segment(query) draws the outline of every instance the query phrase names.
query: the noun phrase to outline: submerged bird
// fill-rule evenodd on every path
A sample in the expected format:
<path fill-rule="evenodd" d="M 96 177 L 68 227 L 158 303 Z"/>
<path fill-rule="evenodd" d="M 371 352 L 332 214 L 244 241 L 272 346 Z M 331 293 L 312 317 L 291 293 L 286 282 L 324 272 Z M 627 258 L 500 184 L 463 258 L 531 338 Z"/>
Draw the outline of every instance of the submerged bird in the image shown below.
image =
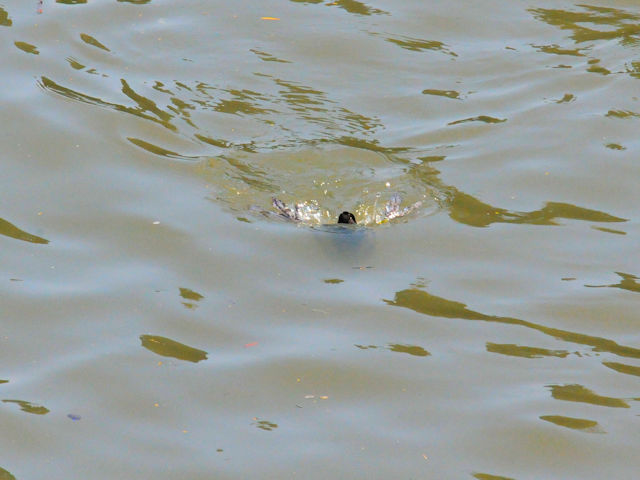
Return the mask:
<path fill-rule="evenodd" d="M 384 219 L 379 223 L 383 223 L 392 219 L 406 215 L 423 205 L 421 201 L 415 203 L 401 210 L 400 205 L 402 200 L 400 195 L 395 192 L 385 206 Z M 279 211 L 279 215 L 284 218 L 295 222 L 301 222 L 305 221 L 305 217 L 303 213 L 301 205 L 296 204 L 291 208 L 277 198 L 273 196 L 272 201 L 273 206 Z M 354 214 L 344 210 L 339 216 L 337 222 L 339 224 L 358 224 Z"/>

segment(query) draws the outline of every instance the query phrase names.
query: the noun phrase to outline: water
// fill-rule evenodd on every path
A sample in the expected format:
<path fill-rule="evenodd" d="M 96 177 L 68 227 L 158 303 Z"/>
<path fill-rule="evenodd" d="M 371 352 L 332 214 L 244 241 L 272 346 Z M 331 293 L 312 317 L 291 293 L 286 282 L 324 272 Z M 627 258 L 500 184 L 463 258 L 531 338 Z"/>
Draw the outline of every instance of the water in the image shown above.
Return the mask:
<path fill-rule="evenodd" d="M 562 1 L 506 2 L 337 1 L 205 2 L 43 2 L 6 1 L 0 4 L 2 160 L 0 298 L 0 478 L 388 478 L 567 479 L 634 478 L 638 469 L 638 379 L 640 375 L 638 223 L 638 157 L 640 18 L 636 4 L 625 0 L 580 4 Z M 303 225 L 277 220 L 271 197 L 313 206 L 314 220 Z M 407 204 L 423 200 L 423 207 L 409 216 L 378 224 L 384 203 L 397 191 Z M 356 212 L 362 226 L 345 233 L 326 226 L 344 209 Z"/>

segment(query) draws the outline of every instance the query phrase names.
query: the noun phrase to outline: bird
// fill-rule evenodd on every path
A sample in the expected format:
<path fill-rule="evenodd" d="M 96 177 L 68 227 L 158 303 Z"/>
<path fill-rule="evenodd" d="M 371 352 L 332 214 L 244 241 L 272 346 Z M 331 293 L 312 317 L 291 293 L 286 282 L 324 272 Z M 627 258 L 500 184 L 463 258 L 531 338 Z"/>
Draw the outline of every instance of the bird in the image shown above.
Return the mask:
<path fill-rule="evenodd" d="M 357 224 L 356 219 L 353 213 L 346 211 L 344 211 L 339 215 L 337 223 L 348 224 Z"/>
<path fill-rule="evenodd" d="M 401 208 L 402 197 L 395 192 L 385 206 L 384 218 L 376 223 L 385 223 L 395 218 L 401 217 L 408 214 L 417 209 L 421 206 L 423 202 L 419 201 L 407 207 Z M 298 222 L 305 222 L 304 212 L 302 210 L 302 204 L 294 204 L 292 209 L 276 197 L 272 197 L 272 204 L 278 211 L 279 216 L 291 221 Z M 338 217 L 337 224 L 357 224 L 356 218 L 354 214 L 344 210 Z"/>

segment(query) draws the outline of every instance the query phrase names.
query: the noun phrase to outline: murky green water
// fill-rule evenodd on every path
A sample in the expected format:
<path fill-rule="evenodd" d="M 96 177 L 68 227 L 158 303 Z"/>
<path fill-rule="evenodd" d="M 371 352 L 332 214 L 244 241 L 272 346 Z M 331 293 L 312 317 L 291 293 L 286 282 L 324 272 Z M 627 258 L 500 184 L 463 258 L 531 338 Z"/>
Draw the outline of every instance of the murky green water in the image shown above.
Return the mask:
<path fill-rule="evenodd" d="M 0 479 L 111 478 L 385 478 L 568 479 L 635 478 L 639 469 L 640 283 L 639 237 L 640 15 L 636 2 L 624 0 L 581 4 L 562 1 L 519 2 L 323 1 L 219 2 L 215 1 L 0 1 L 2 176 L 0 223 Z M 273 196 L 310 214 L 304 223 L 285 222 L 271 204 Z M 410 214 L 386 222 L 384 205 L 397 192 L 406 206 L 421 202 Z M 362 226 L 345 231 L 327 227 L 342 210 L 354 211 Z"/>

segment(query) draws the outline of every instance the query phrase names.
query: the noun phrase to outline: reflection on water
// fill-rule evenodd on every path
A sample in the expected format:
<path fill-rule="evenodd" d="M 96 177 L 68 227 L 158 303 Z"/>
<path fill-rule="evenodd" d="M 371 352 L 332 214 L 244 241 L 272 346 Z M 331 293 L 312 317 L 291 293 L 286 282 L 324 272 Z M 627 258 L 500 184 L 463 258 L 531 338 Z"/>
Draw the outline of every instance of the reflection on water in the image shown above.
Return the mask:
<path fill-rule="evenodd" d="M 154 335 L 141 335 L 140 339 L 143 347 L 159 355 L 196 363 L 207 359 L 207 352 L 200 350 L 165 337 Z"/>
<path fill-rule="evenodd" d="M 224 155 L 208 161 L 213 173 L 207 177 L 212 184 L 216 183 L 217 198 L 237 211 L 246 210 L 251 199 L 259 206 L 269 205 L 271 196 L 276 195 L 286 203 L 294 204 L 298 203 L 313 212 L 313 220 L 317 223 L 333 223 L 339 212 L 352 209 L 361 224 L 378 224 L 384 216 L 384 206 L 394 192 L 401 193 L 406 206 L 423 200 L 422 213 L 434 213 L 439 208 L 447 208 L 452 219 L 470 226 L 485 227 L 495 223 L 542 225 L 558 225 L 557 218 L 595 222 L 627 222 L 625 218 L 617 217 L 608 213 L 561 202 L 547 202 L 543 208 L 528 212 L 518 212 L 487 204 L 451 186 L 443 185 L 437 177 L 439 172 L 429 164 L 433 161 L 440 161 L 443 157 L 424 157 L 423 161 L 411 162 L 395 155 L 377 155 L 365 150 L 342 149 L 335 147 L 288 153 Z"/>
<path fill-rule="evenodd" d="M 11 473 L 4 469 L 0 467 L 0 480 L 16 480 L 16 479 Z"/>
<path fill-rule="evenodd" d="M 571 385 L 549 385 L 553 398 L 560 400 L 585 403 L 601 406 L 617 408 L 631 408 L 624 400 L 617 398 L 602 396 L 597 394 L 581 385 L 573 384 Z"/>
<path fill-rule="evenodd" d="M 14 44 L 17 48 L 27 53 L 36 55 L 40 54 L 36 46 L 22 41 L 15 41 Z"/>
<path fill-rule="evenodd" d="M 448 123 L 449 126 L 452 126 L 465 123 L 474 122 L 479 122 L 483 123 L 492 124 L 502 123 L 506 122 L 506 119 L 501 119 L 485 115 L 478 115 L 480 116 L 471 117 L 454 121 Z"/>
<path fill-rule="evenodd" d="M 135 116 L 162 126 L 201 145 L 217 149 L 207 160 L 170 149 L 144 139 L 130 136 L 127 140 L 143 150 L 168 159 L 204 162 L 208 168 L 202 171 L 213 191 L 211 197 L 236 212 L 268 210 L 273 195 L 288 204 L 299 204 L 312 211 L 314 224 L 333 223 L 338 213 L 344 210 L 354 211 L 363 225 L 379 224 L 385 204 L 392 193 L 401 193 L 407 206 L 419 201 L 425 202 L 420 213 L 429 214 L 448 207 L 452 219 L 467 225 L 483 227 L 496 223 L 554 225 L 557 218 L 576 219 L 595 222 L 622 222 L 627 220 L 607 213 L 565 203 L 549 202 L 541 209 L 528 212 L 516 212 L 490 205 L 441 181 L 436 170 L 429 165 L 444 156 L 425 156 L 423 150 L 404 147 L 385 147 L 375 140 L 375 133 L 385 128 L 379 118 L 357 113 L 347 108 L 320 89 L 264 73 L 255 73 L 256 82 L 252 89 L 222 88 L 202 82 L 174 82 L 172 86 L 159 81 L 149 81 L 153 86 L 134 87 L 127 79 L 121 78 L 121 94 L 134 105 L 99 98 L 68 87 L 43 75 L 38 83 L 43 89 L 80 102 Z M 196 112 L 244 119 L 228 139 L 213 134 L 194 116 Z M 438 42 L 388 37 L 388 41 L 413 50 L 445 48 Z M 480 115 L 448 122 L 452 126 L 470 122 L 503 123 L 506 119 Z M 252 125 L 269 125 L 269 133 L 277 125 L 279 133 L 277 138 L 269 134 L 254 135 Z M 457 99 L 460 95 L 458 91 L 427 89 L 423 93 Z M 107 48 L 91 36 L 84 34 L 83 41 L 103 50 Z M 83 64 L 67 58 L 73 69 L 80 69 Z M 558 53 L 557 47 L 540 47 L 542 51 Z M 574 95 L 566 94 L 560 102 L 571 102 Z M 635 113 L 618 111 L 617 116 L 629 116 Z M 265 60 L 267 54 L 260 50 L 260 59 Z"/>
<path fill-rule="evenodd" d="M 7 403 L 13 403 L 19 406 L 21 411 L 32 414 L 39 415 L 44 415 L 50 412 L 45 406 L 37 405 L 27 401 L 19 400 L 3 399 L 2 402 Z"/>
<path fill-rule="evenodd" d="M 640 118 L 640 114 L 629 110 L 609 110 L 606 115 L 606 117 L 615 118 L 625 119 L 632 118 Z"/>
<path fill-rule="evenodd" d="M 527 358 L 532 358 L 555 357 L 564 358 L 569 355 L 569 352 L 562 350 L 551 350 L 542 348 L 514 345 L 516 344 L 498 344 L 487 342 L 486 345 L 487 352 L 497 353 L 505 355 Z"/>
<path fill-rule="evenodd" d="M 153 144 L 140 139 L 131 137 L 127 137 L 127 140 L 136 146 L 150 153 L 167 158 L 180 160 L 193 161 L 197 157 L 191 157 L 187 156 L 174 152 Z"/>
<path fill-rule="evenodd" d="M 609 143 L 604 146 L 607 148 L 613 150 L 622 151 L 626 150 L 626 147 L 616 143 Z M 615 233 L 620 233 L 624 234 L 624 232 L 612 232 Z"/>
<path fill-rule="evenodd" d="M 515 478 L 509 477 L 484 473 L 475 473 L 472 475 L 474 479 L 481 480 L 516 480 Z"/>
<path fill-rule="evenodd" d="M 125 79 L 121 77 L 122 93 L 133 105 L 105 100 L 63 85 L 43 75 L 39 83 L 43 89 L 77 101 L 137 116 L 184 135 L 191 130 L 193 141 L 224 150 L 222 154 L 207 161 L 208 171 L 204 172 L 214 190 L 212 198 L 225 204 L 234 211 L 246 211 L 252 207 L 269 208 L 271 196 L 276 195 L 287 203 L 300 204 L 316 212 L 311 216 L 316 224 L 333 223 L 338 212 L 348 209 L 354 211 L 363 225 L 381 223 L 385 204 L 393 193 L 402 194 L 406 205 L 423 202 L 422 213 L 433 213 L 440 207 L 441 195 L 429 177 L 431 172 L 424 176 L 420 160 L 412 161 L 394 156 L 406 148 L 385 148 L 366 138 L 382 127 L 379 119 L 358 114 L 344 107 L 317 88 L 257 72 L 255 89 L 219 88 L 203 82 L 186 83 L 177 81 L 172 87 L 155 80 L 153 90 L 164 96 L 162 103 L 134 87 Z M 275 118 L 282 134 L 276 139 L 265 135 L 262 139 L 216 138 L 196 123 L 191 114 L 195 110 L 214 112 L 227 116 L 251 117 L 252 121 L 272 126 Z M 171 159 L 196 161 L 200 159 L 135 137 L 127 137 L 131 143 L 153 154 Z M 416 48 L 442 48 L 441 44 L 414 40 L 404 40 L 402 46 Z M 84 42 L 102 49 L 109 50 L 92 36 L 83 34 Z M 79 61 L 68 59 L 73 69 L 84 68 Z M 341 5 L 346 8 L 358 8 L 359 2 L 348 2 Z M 286 151 L 287 136 L 295 150 Z M 340 149 L 339 144 L 364 150 L 360 153 L 352 148 Z M 269 152 L 275 144 L 280 152 L 274 154 Z M 239 128 L 233 135 L 243 134 Z"/>
<path fill-rule="evenodd" d="M 272 431 L 278 428 L 277 424 L 267 420 L 261 420 L 257 418 L 254 418 L 254 423 L 251 424 L 254 425 L 259 429 L 263 430 L 264 431 Z"/>
<path fill-rule="evenodd" d="M 271 54 L 255 49 L 250 49 L 251 53 L 252 52 L 262 60 L 266 62 L 291 63 L 290 61 L 278 58 Z"/>
<path fill-rule="evenodd" d="M 294 0 L 266 5 L 248 2 L 59 1 L 37 17 L 34 7 L 13 0 L 0 6 L 0 33 L 6 36 L 2 121 L 6 196 L 13 204 L 0 226 L 6 268 L 0 336 L 3 399 L 34 399 L 87 412 L 86 417 L 46 415 L 43 406 L 24 400 L 8 400 L 3 405 L 1 448 L 14 463 L 1 465 L 27 478 L 43 461 L 69 479 L 92 470 L 100 478 L 158 478 L 170 471 L 183 478 L 287 478 L 510 478 L 633 477 L 634 430 L 627 425 L 639 405 L 632 401 L 640 358 L 628 309 L 640 289 L 635 262 L 637 149 L 638 12 L 570 4 L 555 10 L 505 1 L 475 3 Z M 311 226 L 266 222 L 280 218 L 270 202 L 274 196 L 314 217 Z M 404 206 L 423 201 L 422 209 L 374 228 L 393 194 L 402 195 Z M 466 305 L 508 305 L 516 300 L 520 318 L 475 311 Z M 354 211 L 364 228 L 335 228 L 336 215 L 344 210 Z M 44 232 L 28 215 L 49 204 Z M 562 277 L 593 279 L 571 284 L 541 280 Z M 161 218 L 166 229 L 149 233 L 150 218 Z M 545 245 L 545 260 L 521 253 Z M 431 295 L 431 289 L 456 288 L 449 298 Z M 261 15 L 280 16 L 281 21 L 261 22 Z M 423 274 L 422 285 L 402 286 Z M 546 168 L 554 174 L 534 182 Z M 169 292 L 168 304 L 154 292 Z M 155 368 L 171 362 L 181 368 Z"/>
<path fill-rule="evenodd" d="M 344 10 L 349 13 L 359 15 L 367 15 L 365 16 L 373 15 L 388 14 L 388 12 L 375 8 L 369 6 L 365 3 L 354 0 L 338 0 L 326 3 L 322 0 L 289 0 L 296 3 L 318 4 L 322 3 L 327 6 L 335 6 Z"/>
<path fill-rule="evenodd" d="M 416 288 L 399 291 L 395 295 L 394 300 L 384 300 L 388 305 L 410 309 L 419 313 L 437 317 L 477 320 L 523 326 L 540 332 L 555 338 L 569 342 L 593 347 L 593 351 L 600 352 L 609 352 L 623 357 L 640 358 L 640 349 L 621 345 L 609 339 L 548 327 L 524 320 L 508 317 L 502 317 L 484 314 L 470 310 L 462 303 L 435 296 Z"/>
<path fill-rule="evenodd" d="M 0 219 L 0 235 L 3 235 L 20 240 L 32 243 L 41 244 L 48 244 L 49 240 L 43 238 L 29 233 L 22 230 L 17 227 L 11 223 L 1 218 Z"/>
<path fill-rule="evenodd" d="M 44 76 L 40 80 L 41 87 L 45 89 L 64 96 L 71 99 L 80 101 L 89 104 L 112 109 L 117 111 L 134 115 L 159 124 L 171 130 L 176 130 L 176 127 L 170 123 L 171 115 L 157 107 L 155 103 L 148 99 L 135 93 L 125 80 L 121 80 L 123 93 L 137 104 L 137 108 L 104 101 L 96 97 L 90 96 L 61 85 Z"/>
<path fill-rule="evenodd" d="M 599 426 L 597 421 L 579 418 L 575 418 L 557 415 L 545 415 L 538 417 L 541 419 L 563 427 L 570 428 L 570 429 L 583 431 L 587 433 L 606 433 Z"/>
<path fill-rule="evenodd" d="M 567 48 L 563 48 L 554 43 L 550 45 L 533 45 L 534 48 L 543 53 L 558 55 L 565 55 L 572 56 L 581 57 L 585 55 L 582 51 L 588 49 L 584 48 L 577 48 L 573 49 Z"/>
<path fill-rule="evenodd" d="M 266 74 L 256 74 L 255 90 L 216 87 L 203 82 L 195 82 L 189 85 L 183 82 L 174 82 L 173 87 L 156 80 L 152 89 L 155 93 L 137 91 L 125 78 L 121 78 L 121 91 L 127 99 L 134 102 L 136 106 L 128 106 L 122 103 L 108 101 L 82 92 L 61 84 L 46 76 L 40 78 L 39 85 L 44 89 L 73 100 L 133 115 L 161 125 L 170 130 L 186 134 L 191 130 L 193 139 L 204 143 L 230 146 L 243 150 L 267 149 L 277 145 L 281 148 L 287 145 L 298 146 L 302 142 L 323 138 L 340 138 L 346 135 L 367 135 L 382 127 L 378 119 L 358 114 L 330 99 L 325 92 L 297 82 L 289 81 Z M 236 138 L 232 140 L 216 140 L 203 126 L 199 126 L 192 118 L 191 112 L 195 110 L 213 112 L 226 116 L 251 117 L 232 133 Z M 266 134 L 255 147 L 251 148 L 256 142 L 253 127 L 274 126 L 275 117 L 281 130 L 278 140 Z M 161 93 L 164 106 L 160 105 L 158 100 L 151 99 Z M 81 64 L 74 60 L 74 69 L 78 69 Z M 149 88 L 145 85 L 141 90 Z"/>
<path fill-rule="evenodd" d="M 605 42 L 616 39 L 621 47 L 637 47 L 640 43 L 640 16 L 635 13 L 613 8 L 585 5 L 578 6 L 581 11 L 554 9 L 534 8 L 529 10 L 535 18 L 545 23 L 563 30 L 571 31 L 570 37 L 575 44 L 583 44 L 587 42 Z M 555 55 L 590 56 L 597 50 L 590 45 L 585 47 L 559 46 L 555 44 L 549 45 L 534 45 L 539 51 Z M 592 58 L 587 61 L 587 72 L 607 75 L 613 72 L 599 64 L 602 59 Z M 632 76 L 636 76 L 638 72 L 638 62 L 632 62 L 624 69 Z"/>
<path fill-rule="evenodd" d="M 89 35 L 85 33 L 81 33 L 80 36 L 81 40 L 85 43 L 108 52 L 112 51 L 96 39 L 90 35 Z"/>
<path fill-rule="evenodd" d="M 453 99 L 461 99 L 461 96 L 459 92 L 454 90 L 427 89 L 426 89 L 421 92 L 425 94 L 445 97 Z"/>
<path fill-rule="evenodd" d="M 406 50 L 415 52 L 434 51 L 444 53 L 453 57 L 459 56 L 446 45 L 443 42 L 435 40 L 428 40 L 399 36 L 385 36 L 385 40 Z M 371 35 L 377 35 L 384 36 L 383 34 L 373 33 Z"/>
<path fill-rule="evenodd" d="M 617 284 L 595 285 L 585 285 L 586 287 L 595 288 L 600 288 L 604 287 L 613 288 L 618 288 L 629 291 L 633 292 L 640 293 L 640 283 L 636 281 L 640 278 L 634 275 L 621 272 L 614 272 L 623 279 Z"/>
<path fill-rule="evenodd" d="M 541 209 L 529 212 L 515 212 L 486 204 L 471 196 L 450 188 L 450 215 L 452 219 L 464 224 L 477 227 L 485 227 L 495 223 L 525 224 L 540 225 L 559 225 L 555 220 L 559 218 L 597 222 L 625 222 L 627 219 L 617 217 L 604 212 L 588 209 L 565 203 L 549 202 Z"/>
<path fill-rule="evenodd" d="M 180 287 L 179 289 L 181 297 L 187 301 L 181 303 L 187 308 L 192 309 L 197 308 L 197 303 L 204 298 L 204 296 L 190 289 Z"/>
<path fill-rule="evenodd" d="M 374 345 L 361 345 L 357 344 L 354 346 L 361 350 L 375 350 L 380 348 L 384 348 L 392 352 L 409 354 L 410 355 L 420 357 L 426 357 L 432 354 L 423 348 L 423 347 L 415 345 L 397 344 L 388 344 L 386 347 Z"/>
<path fill-rule="evenodd" d="M 603 362 L 603 365 L 616 371 L 620 373 L 628 374 L 629 375 L 640 376 L 640 367 L 616 362 Z"/>
<path fill-rule="evenodd" d="M 640 16 L 629 12 L 613 8 L 585 5 L 579 5 L 585 11 L 571 11 L 567 10 L 535 8 L 529 10 L 536 18 L 550 25 L 572 32 L 571 37 L 577 44 L 590 41 L 618 39 L 623 46 L 635 46 L 640 44 L 638 36 L 640 32 Z"/>
<path fill-rule="evenodd" d="M 424 357 L 432 355 L 422 347 L 414 345 L 390 344 L 388 348 L 391 352 L 405 353 L 413 356 Z"/>
<path fill-rule="evenodd" d="M 559 104 L 566 103 L 574 102 L 576 99 L 575 95 L 567 93 L 560 99 L 555 101 L 555 103 Z"/>
<path fill-rule="evenodd" d="M 12 21 L 9 17 L 8 13 L 0 6 L 0 26 L 5 26 L 9 27 L 12 26 Z"/>

